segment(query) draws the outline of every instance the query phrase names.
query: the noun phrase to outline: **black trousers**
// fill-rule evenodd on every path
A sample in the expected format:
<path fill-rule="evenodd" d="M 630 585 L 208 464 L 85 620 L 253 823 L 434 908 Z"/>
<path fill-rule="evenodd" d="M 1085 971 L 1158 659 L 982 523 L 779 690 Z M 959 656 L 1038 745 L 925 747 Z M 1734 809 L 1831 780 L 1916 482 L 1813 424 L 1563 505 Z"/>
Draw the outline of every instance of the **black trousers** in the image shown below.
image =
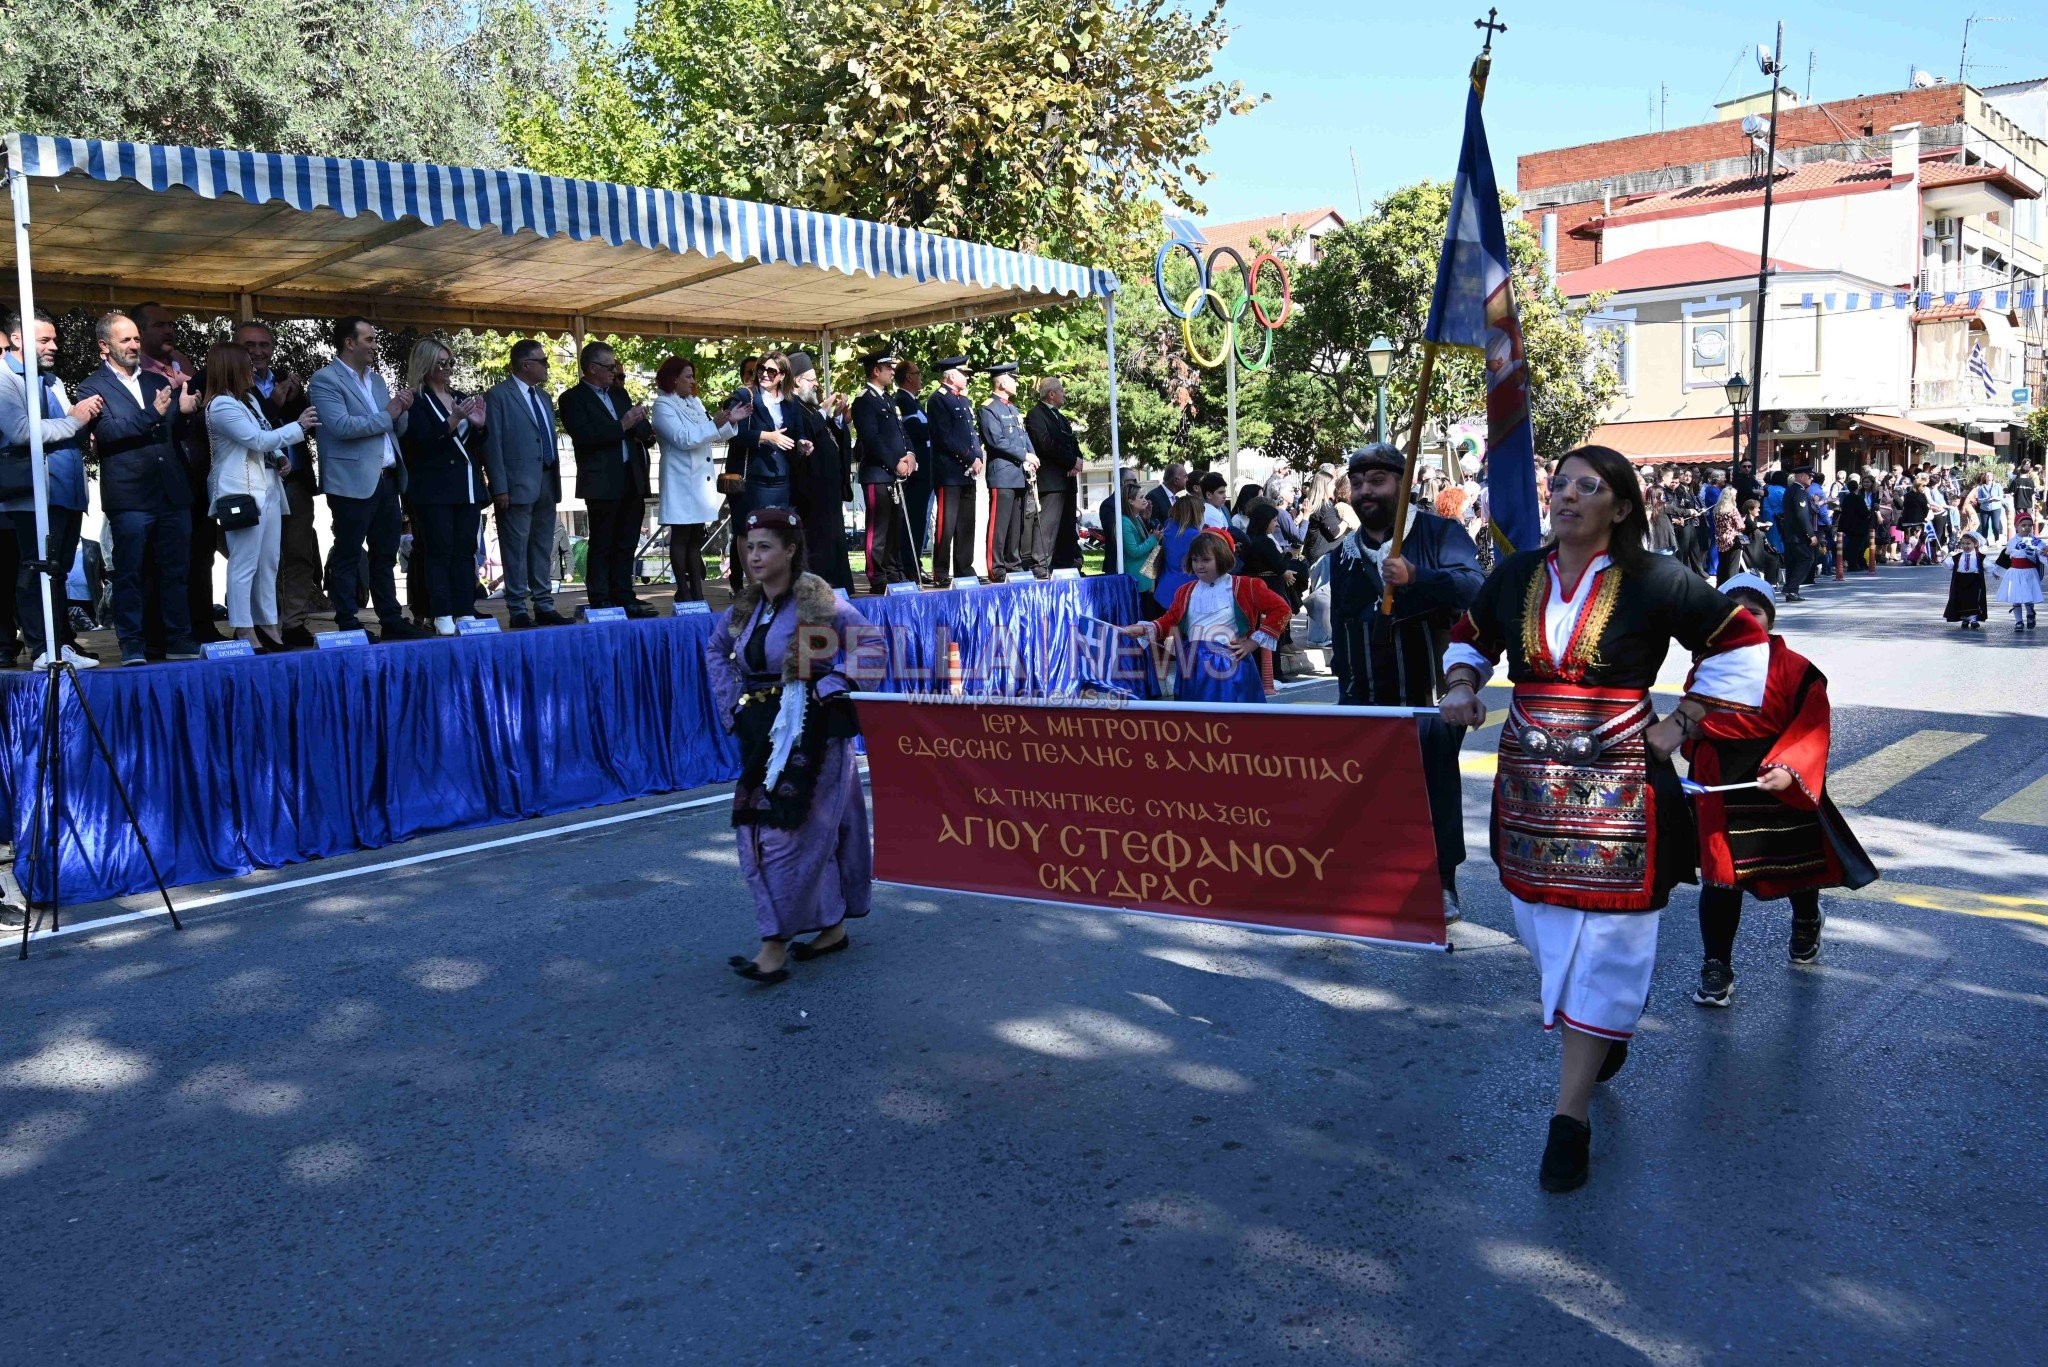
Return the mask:
<path fill-rule="evenodd" d="M 971 485 L 963 486 L 942 486 L 937 490 L 938 518 L 934 540 L 932 574 L 942 587 L 949 587 L 952 577 L 976 575 L 973 562 L 975 546 L 975 490 Z"/>
<path fill-rule="evenodd" d="M 1812 547 L 1803 543 L 1794 544 L 1788 541 L 1784 554 L 1784 588 L 1787 593 L 1797 593 L 1807 585 L 1816 561 L 1815 553 Z"/>
<path fill-rule="evenodd" d="M 350 631 L 361 627 L 359 614 L 370 600 L 381 623 L 401 622 L 405 618 L 396 591 L 395 570 L 402 525 L 400 502 L 395 477 L 388 471 L 381 476 L 376 492 L 364 499 L 328 494 L 334 540 L 331 555 L 334 605 L 337 628 Z"/>
<path fill-rule="evenodd" d="M 1741 889 L 1707 884 L 1700 889 L 1698 912 L 1704 957 L 1732 964 L 1732 948 L 1738 930 L 1744 893 Z M 1819 914 L 1819 892 L 1813 888 L 1791 892 L 1787 897 L 1797 918 L 1810 920 Z"/>
<path fill-rule="evenodd" d="M 475 556 L 480 510 L 472 505 L 421 505 L 414 506 L 413 560 L 421 566 L 429 616 L 467 617 L 474 613 L 476 578 Z"/>
<path fill-rule="evenodd" d="M 1030 491 L 1023 489 L 993 488 L 989 491 L 990 505 L 986 552 L 986 559 L 991 579 L 1000 582 L 1009 574 L 1025 567 L 1027 550 L 1024 538 L 1026 508 Z"/>
<path fill-rule="evenodd" d="M 866 521 L 866 574 L 872 589 L 878 593 L 887 582 L 914 581 L 917 562 L 915 545 L 906 540 L 906 512 L 898 500 L 899 484 L 862 484 Z"/>
<path fill-rule="evenodd" d="M 69 608 L 66 581 L 78 548 L 83 512 L 54 506 L 49 508 L 49 560 L 54 563 L 52 591 L 57 645 L 74 645 L 75 637 L 69 623 Z M 18 555 L 16 576 L 15 615 L 31 658 L 45 650 L 41 574 L 27 567 L 34 555 Z M 34 511 L 9 513 L 15 546 L 33 551 L 36 544 L 36 521 Z"/>
<path fill-rule="evenodd" d="M 633 595 L 632 574 L 634 553 L 646 502 L 638 495 L 626 498 L 586 501 L 590 523 L 586 575 L 589 607 L 624 606 L 636 600 Z"/>
<path fill-rule="evenodd" d="M 1033 557 L 1034 571 L 1043 574 L 1055 568 L 1075 567 L 1078 562 L 1071 558 L 1071 548 L 1064 543 L 1073 539 L 1071 526 L 1076 513 L 1074 492 L 1070 486 L 1056 491 L 1040 490 L 1041 508 Z"/>
<path fill-rule="evenodd" d="M 678 601 L 702 601 L 705 595 L 706 569 L 703 559 L 703 549 L 706 537 L 706 524 L 696 523 L 670 526 L 670 555 L 672 575 L 676 588 L 675 596 Z"/>
<path fill-rule="evenodd" d="M 223 533 L 212 517 L 210 504 L 195 506 L 192 514 L 187 571 L 188 614 L 193 635 L 201 641 L 219 638 L 219 632 L 215 625 L 213 565 L 216 555 L 224 546 Z"/>
<path fill-rule="evenodd" d="M 0 591 L 0 664 L 11 663 L 18 655 L 19 648 L 14 596 Z M 0 519 L 0 585 L 14 581 L 18 573 L 20 556 L 11 521 Z"/>
<path fill-rule="evenodd" d="M 1422 765 L 1436 846 L 1440 879 L 1445 889 L 1455 894 L 1456 871 L 1466 858 L 1462 804 L 1462 778 L 1459 762 L 1460 748 L 1465 727 L 1446 724 L 1440 717 L 1426 715 L 1417 718 Z"/>

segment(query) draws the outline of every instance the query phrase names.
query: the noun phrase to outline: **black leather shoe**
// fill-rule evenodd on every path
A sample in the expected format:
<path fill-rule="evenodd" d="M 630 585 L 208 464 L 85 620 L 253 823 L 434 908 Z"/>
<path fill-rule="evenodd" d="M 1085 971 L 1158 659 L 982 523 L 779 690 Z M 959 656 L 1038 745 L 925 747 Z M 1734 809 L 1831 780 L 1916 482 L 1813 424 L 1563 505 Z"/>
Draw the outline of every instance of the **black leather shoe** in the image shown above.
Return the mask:
<path fill-rule="evenodd" d="M 735 967 L 734 971 L 740 976 L 764 986 L 774 985 L 786 980 L 791 976 L 790 971 L 786 965 L 770 972 L 763 972 L 751 961 L 746 961 L 743 966 Z"/>
<path fill-rule="evenodd" d="M 402 619 L 394 619 L 380 624 L 381 638 L 387 641 L 393 641 L 423 639 L 431 634 Z"/>
<path fill-rule="evenodd" d="M 284 628 L 282 635 L 283 644 L 289 649 L 315 649 L 317 644 L 312 632 L 303 625 Z"/>
<path fill-rule="evenodd" d="M 540 626 L 556 626 L 573 624 L 572 619 L 548 608 L 535 613 L 532 619 L 533 624 Z"/>
<path fill-rule="evenodd" d="M 1628 1058 L 1629 1046 L 1628 1041 L 1614 1041 L 1610 1045 L 1608 1054 L 1596 1076 L 1596 1083 L 1606 1083 L 1622 1070 Z"/>
<path fill-rule="evenodd" d="M 628 618 L 633 620 L 650 619 L 660 616 L 659 610 L 650 604 L 634 600 L 623 605 Z"/>
<path fill-rule="evenodd" d="M 1540 1183 L 1545 1192 L 1564 1193 L 1577 1189 L 1586 1182 L 1589 1166 L 1590 1126 L 1571 1117 L 1556 1115 L 1551 1119 L 1548 1140 L 1539 1172 Z"/>
<path fill-rule="evenodd" d="M 529 629 L 535 627 L 535 619 L 527 614 L 523 613 L 512 613 L 509 619 L 509 629 L 514 630 Z"/>

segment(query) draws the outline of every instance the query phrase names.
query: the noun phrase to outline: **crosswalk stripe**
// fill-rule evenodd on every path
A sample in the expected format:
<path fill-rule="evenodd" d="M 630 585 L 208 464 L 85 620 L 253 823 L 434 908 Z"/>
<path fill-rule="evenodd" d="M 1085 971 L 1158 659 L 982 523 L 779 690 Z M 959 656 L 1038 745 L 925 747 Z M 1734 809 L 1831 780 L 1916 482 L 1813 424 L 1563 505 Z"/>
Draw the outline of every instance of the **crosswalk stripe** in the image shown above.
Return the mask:
<path fill-rule="evenodd" d="M 1488 750 L 1480 752 L 1468 752 L 1460 754 L 1460 770 L 1463 775 L 1492 778 L 1497 772 L 1497 751 Z"/>
<path fill-rule="evenodd" d="M 2043 826 L 2048 826 L 2048 776 L 2044 776 L 2006 799 L 1983 815 L 1986 821 Z"/>
<path fill-rule="evenodd" d="M 1851 764 L 1829 777 L 1826 788 L 1837 804 L 1846 807 L 1864 806 L 1902 781 L 1986 738 L 1983 734 L 1922 729 Z"/>
<path fill-rule="evenodd" d="M 1936 886 L 1894 882 L 1888 878 L 1859 889 L 1829 889 L 1826 897 L 1886 903 L 1911 908 L 1984 918 L 2017 921 L 2048 928 L 2048 899 L 1984 893 Z"/>

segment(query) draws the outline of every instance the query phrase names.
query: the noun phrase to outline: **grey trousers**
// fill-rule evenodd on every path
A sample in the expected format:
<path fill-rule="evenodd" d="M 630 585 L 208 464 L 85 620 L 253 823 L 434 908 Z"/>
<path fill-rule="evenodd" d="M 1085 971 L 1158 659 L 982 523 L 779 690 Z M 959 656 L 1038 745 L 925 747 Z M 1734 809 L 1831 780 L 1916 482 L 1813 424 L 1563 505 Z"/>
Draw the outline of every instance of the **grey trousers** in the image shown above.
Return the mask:
<path fill-rule="evenodd" d="M 500 549 L 504 565 L 504 598 L 509 612 L 528 614 L 555 609 L 551 585 L 557 504 L 549 498 L 529 504 L 510 504 L 498 517 Z"/>

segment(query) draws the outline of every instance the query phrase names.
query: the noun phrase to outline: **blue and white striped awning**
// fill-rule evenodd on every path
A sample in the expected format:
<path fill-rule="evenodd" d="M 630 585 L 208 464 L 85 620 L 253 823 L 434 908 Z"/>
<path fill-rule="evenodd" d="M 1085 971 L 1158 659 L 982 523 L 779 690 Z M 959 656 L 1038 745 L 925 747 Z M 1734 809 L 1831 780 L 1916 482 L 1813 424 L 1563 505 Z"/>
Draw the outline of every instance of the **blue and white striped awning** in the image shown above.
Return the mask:
<path fill-rule="evenodd" d="M 1116 291 L 1112 272 L 847 217 L 710 196 L 503 170 L 247 152 L 17 134 L 7 136 L 8 163 L 32 179 L 32 265 L 55 297 L 103 286 L 110 302 L 150 296 L 208 296 L 259 312 L 360 311 L 396 320 L 535 326 L 544 320 L 598 330 L 778 336 L 863 332 L 1017 311 Z"/>

